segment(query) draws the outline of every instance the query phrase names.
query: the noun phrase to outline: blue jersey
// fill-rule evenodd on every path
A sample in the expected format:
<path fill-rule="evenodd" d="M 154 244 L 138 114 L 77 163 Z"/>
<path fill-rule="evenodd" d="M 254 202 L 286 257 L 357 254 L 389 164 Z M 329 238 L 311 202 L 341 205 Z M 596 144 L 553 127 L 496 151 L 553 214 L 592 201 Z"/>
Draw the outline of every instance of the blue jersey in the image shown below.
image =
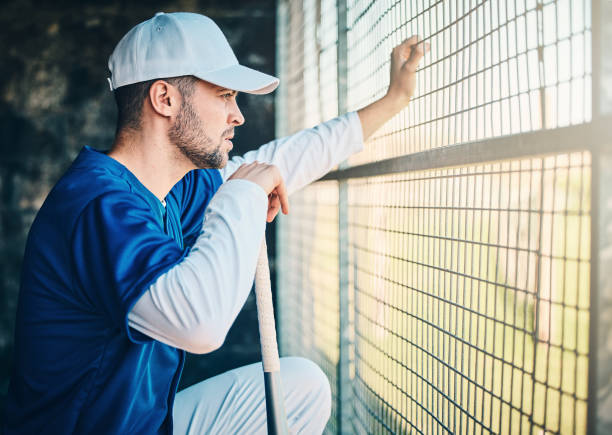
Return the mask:
<path fill-rule="evenodd" d="M 219 170 L 196 170 L 189 173 L 173 187 L 166 199 L 166 207 L 121 164 L 103 153 L 85 147 L 72 165 L 50 193 L 32 225 L 26 246 L 16 322 L 14 365 L 6 408 L 5 423 L 6 433 L 171 433 L 173 400 L 184 361 L 184 351 L 153 340 L 128 326 L 127 315 L 137 300 L 156 279 L 175 265 L 186 255 L 200 232 L 205 208 L 222 182 Z"/>

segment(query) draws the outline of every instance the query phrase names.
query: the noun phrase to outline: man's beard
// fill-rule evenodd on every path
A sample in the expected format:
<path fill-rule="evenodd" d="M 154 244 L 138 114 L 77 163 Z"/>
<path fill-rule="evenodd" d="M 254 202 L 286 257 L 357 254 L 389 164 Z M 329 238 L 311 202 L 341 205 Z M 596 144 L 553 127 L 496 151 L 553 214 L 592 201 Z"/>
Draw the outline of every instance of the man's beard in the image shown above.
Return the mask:
<path fill-rule="evenodd" d="M 175 122 L 169 130 L 168 134 L 171 142 L 176 145 L 180 152 L 186 157 L 198 168 L 221 168 L 225 166 L 226 162 L 226 157 L 222 147 L 224 137 L 230 134 L 233 128 L 224 131 L 217 145 L 206 133 L 202 122 L 189 102 L 184 100 Z"/>

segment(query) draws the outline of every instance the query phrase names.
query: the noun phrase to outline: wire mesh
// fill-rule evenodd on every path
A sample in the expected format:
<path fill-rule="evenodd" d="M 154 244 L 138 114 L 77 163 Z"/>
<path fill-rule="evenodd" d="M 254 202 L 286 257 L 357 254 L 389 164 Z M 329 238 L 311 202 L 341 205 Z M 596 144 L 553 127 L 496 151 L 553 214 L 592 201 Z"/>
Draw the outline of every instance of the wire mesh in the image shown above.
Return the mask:
<path fill-rule="evenodd" d="M 349 241 L 355 293 L 355 433 L 586 433 L 588 344 L 589 311 L 590 235 L 590 153 L 585 153 L 404 174 L 349 181 Z"/>
<path fill-rule="evenodd" d="M 336 181 L 317 182 L 291 197 L 292 213 L 280 220 L 278 235 L 278 323 L 282 355 L 301 354 L 320 364 L 331 380 L 334 407 L 326 433 L 339 433 L 339 407 L 350 408 L 350 427 L 342 426 L 342 433 L 522 433 L 586 433 L 589 346 L 591 249 L 591 152 L 541 156 L 534 142 L 533 157 L 348 180 L 348 228 L 339 228 L 339 190 Z M 410 105 L 374 134 L 363 151 L 348 160 L 351 166 L 474 141 L 586 123 L 591 120 L 591 2 L 587 0 L 378 0 L 347 0 L 348 77 L 338 75 L 337 0 L 280 1 L 279 28 L 279 72 L 284 87 L 277 98 L 279 135 L 288 134 L 337 115 L 340 84 L 346 78 L 349 108 L 355 110 L 383 96 L 388 85 L 389 54 L 393 47 L 412 34 L 422 35 L 433 46 L 418 74 L 417 90 Z M 340 326 L 338 246 L 348 246 L 350 324 Z M 339 403 L 338 369 L 351 374 L 352 402 Z M 340 334 L 350 337 L 352 360 L 347 367 L 338 367 Z"/>
<path fill-rule="evenodd" d="M 280 109 L 277 113 L 277 134 L 286 135 L 301 129 L 314 126 L 320 122 L 334 117 L 338 115 L 337 80 L 337 37 L 336 0 L 304 0 L 303 2 L 293 1 L 285 3 L 281 1 L 278 22 L 277 54 L 280 58 L 277 62 L 278 75 L 283 79 L 276 102 Z"/>
<path fill-rule="evenodd" d="M 352 165 L 364 163 L 435 148 L 505 135 L 582 123 L 591 120 L 591 3 L 587 0 L 447 0 L 386 1 L 348 0 L 348 67 L 349 105 L 351 109 L 357 109 L 383 96 L 389 83 L 389 55 L 393 47 L 411 35 L 420 34 L 432 46 L 419 73 L 416 93 L 409 107 L 380 129 L 370 141 L 366 150 L 350 159 Z"/>
<path fill-rule="evenodd" d="M 308 357 L 319 365 L 329 378 L 332 391 L 332 414 L 325 433 L 337 433 L 338 423 L 337 403 L 338 399 L 337 376 L 339 353 L 338 236 L 338 186 L 335 181 L 308 187 L 291 198 L 291 218 L 279 218 L 277 238 L 288 242 L 278 246 L 278 283 L 277 302 L 280 355 L 299 355 Z M 278 18 L 278 55 L 283 57 L 277 60 L 278 73 L 284 83 L 277 98 L 277 132 L 280 137 L 338 115 L 337 35 L 336 0 L 303 0 L 305 1 L 280 2 Z M 304 238 L 295 239 L 299 233 Z"/>
<path fill-rule="evenodd" d="M 339 331 L 338 256 L 338 211 L 337 207 L 338 183 L 332 181 L 313 185 L 292 196 L 292 219 L 283 219 L 277 233 L 277 239 L 292 242 L 283 245 L 281 254 L 277 258 L 279 274 L 278 311 L 281 354 L 286 355 L 305 356 L 317 363 L 327 375 L 330 381 L 333 398 L 337 398 L 337 367 L 339 356 Z M 332 414 L 326 429 L 327 433 L 337 433 L 337 400 L 332 400 Z"/>

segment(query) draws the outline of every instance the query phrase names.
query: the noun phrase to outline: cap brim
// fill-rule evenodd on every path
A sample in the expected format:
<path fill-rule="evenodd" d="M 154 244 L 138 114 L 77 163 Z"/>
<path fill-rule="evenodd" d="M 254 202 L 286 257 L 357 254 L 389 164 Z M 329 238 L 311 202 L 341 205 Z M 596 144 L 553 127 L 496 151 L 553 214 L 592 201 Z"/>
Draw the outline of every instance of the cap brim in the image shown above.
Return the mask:
<path fill-rule="evenodd" d="M 238 64 L 218 70 L 194 74 L 196 77 L 219 86 L 238 91 L 254 94 L 266 94 L 271 92 L 279 85 L 279 79 L 275 77 Z"/>

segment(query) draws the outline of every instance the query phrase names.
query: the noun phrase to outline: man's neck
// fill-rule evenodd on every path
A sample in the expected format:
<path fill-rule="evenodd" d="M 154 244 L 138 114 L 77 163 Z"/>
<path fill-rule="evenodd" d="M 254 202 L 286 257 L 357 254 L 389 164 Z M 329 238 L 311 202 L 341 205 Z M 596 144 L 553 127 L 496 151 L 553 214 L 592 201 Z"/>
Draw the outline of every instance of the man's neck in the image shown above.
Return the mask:
<path fill-rule="evenodd" d="M 167 138 L 161 138 L 153 134 L 148 134 L 144 131 L 137 132 L 121 132 L 117 134 L 111 150 L 108 155 L 126 167 L 149 190 L 162 202 L 174 185 L 188 173 L 193 167 L 190 163 L 177 149 L 168 142 Z"/>

